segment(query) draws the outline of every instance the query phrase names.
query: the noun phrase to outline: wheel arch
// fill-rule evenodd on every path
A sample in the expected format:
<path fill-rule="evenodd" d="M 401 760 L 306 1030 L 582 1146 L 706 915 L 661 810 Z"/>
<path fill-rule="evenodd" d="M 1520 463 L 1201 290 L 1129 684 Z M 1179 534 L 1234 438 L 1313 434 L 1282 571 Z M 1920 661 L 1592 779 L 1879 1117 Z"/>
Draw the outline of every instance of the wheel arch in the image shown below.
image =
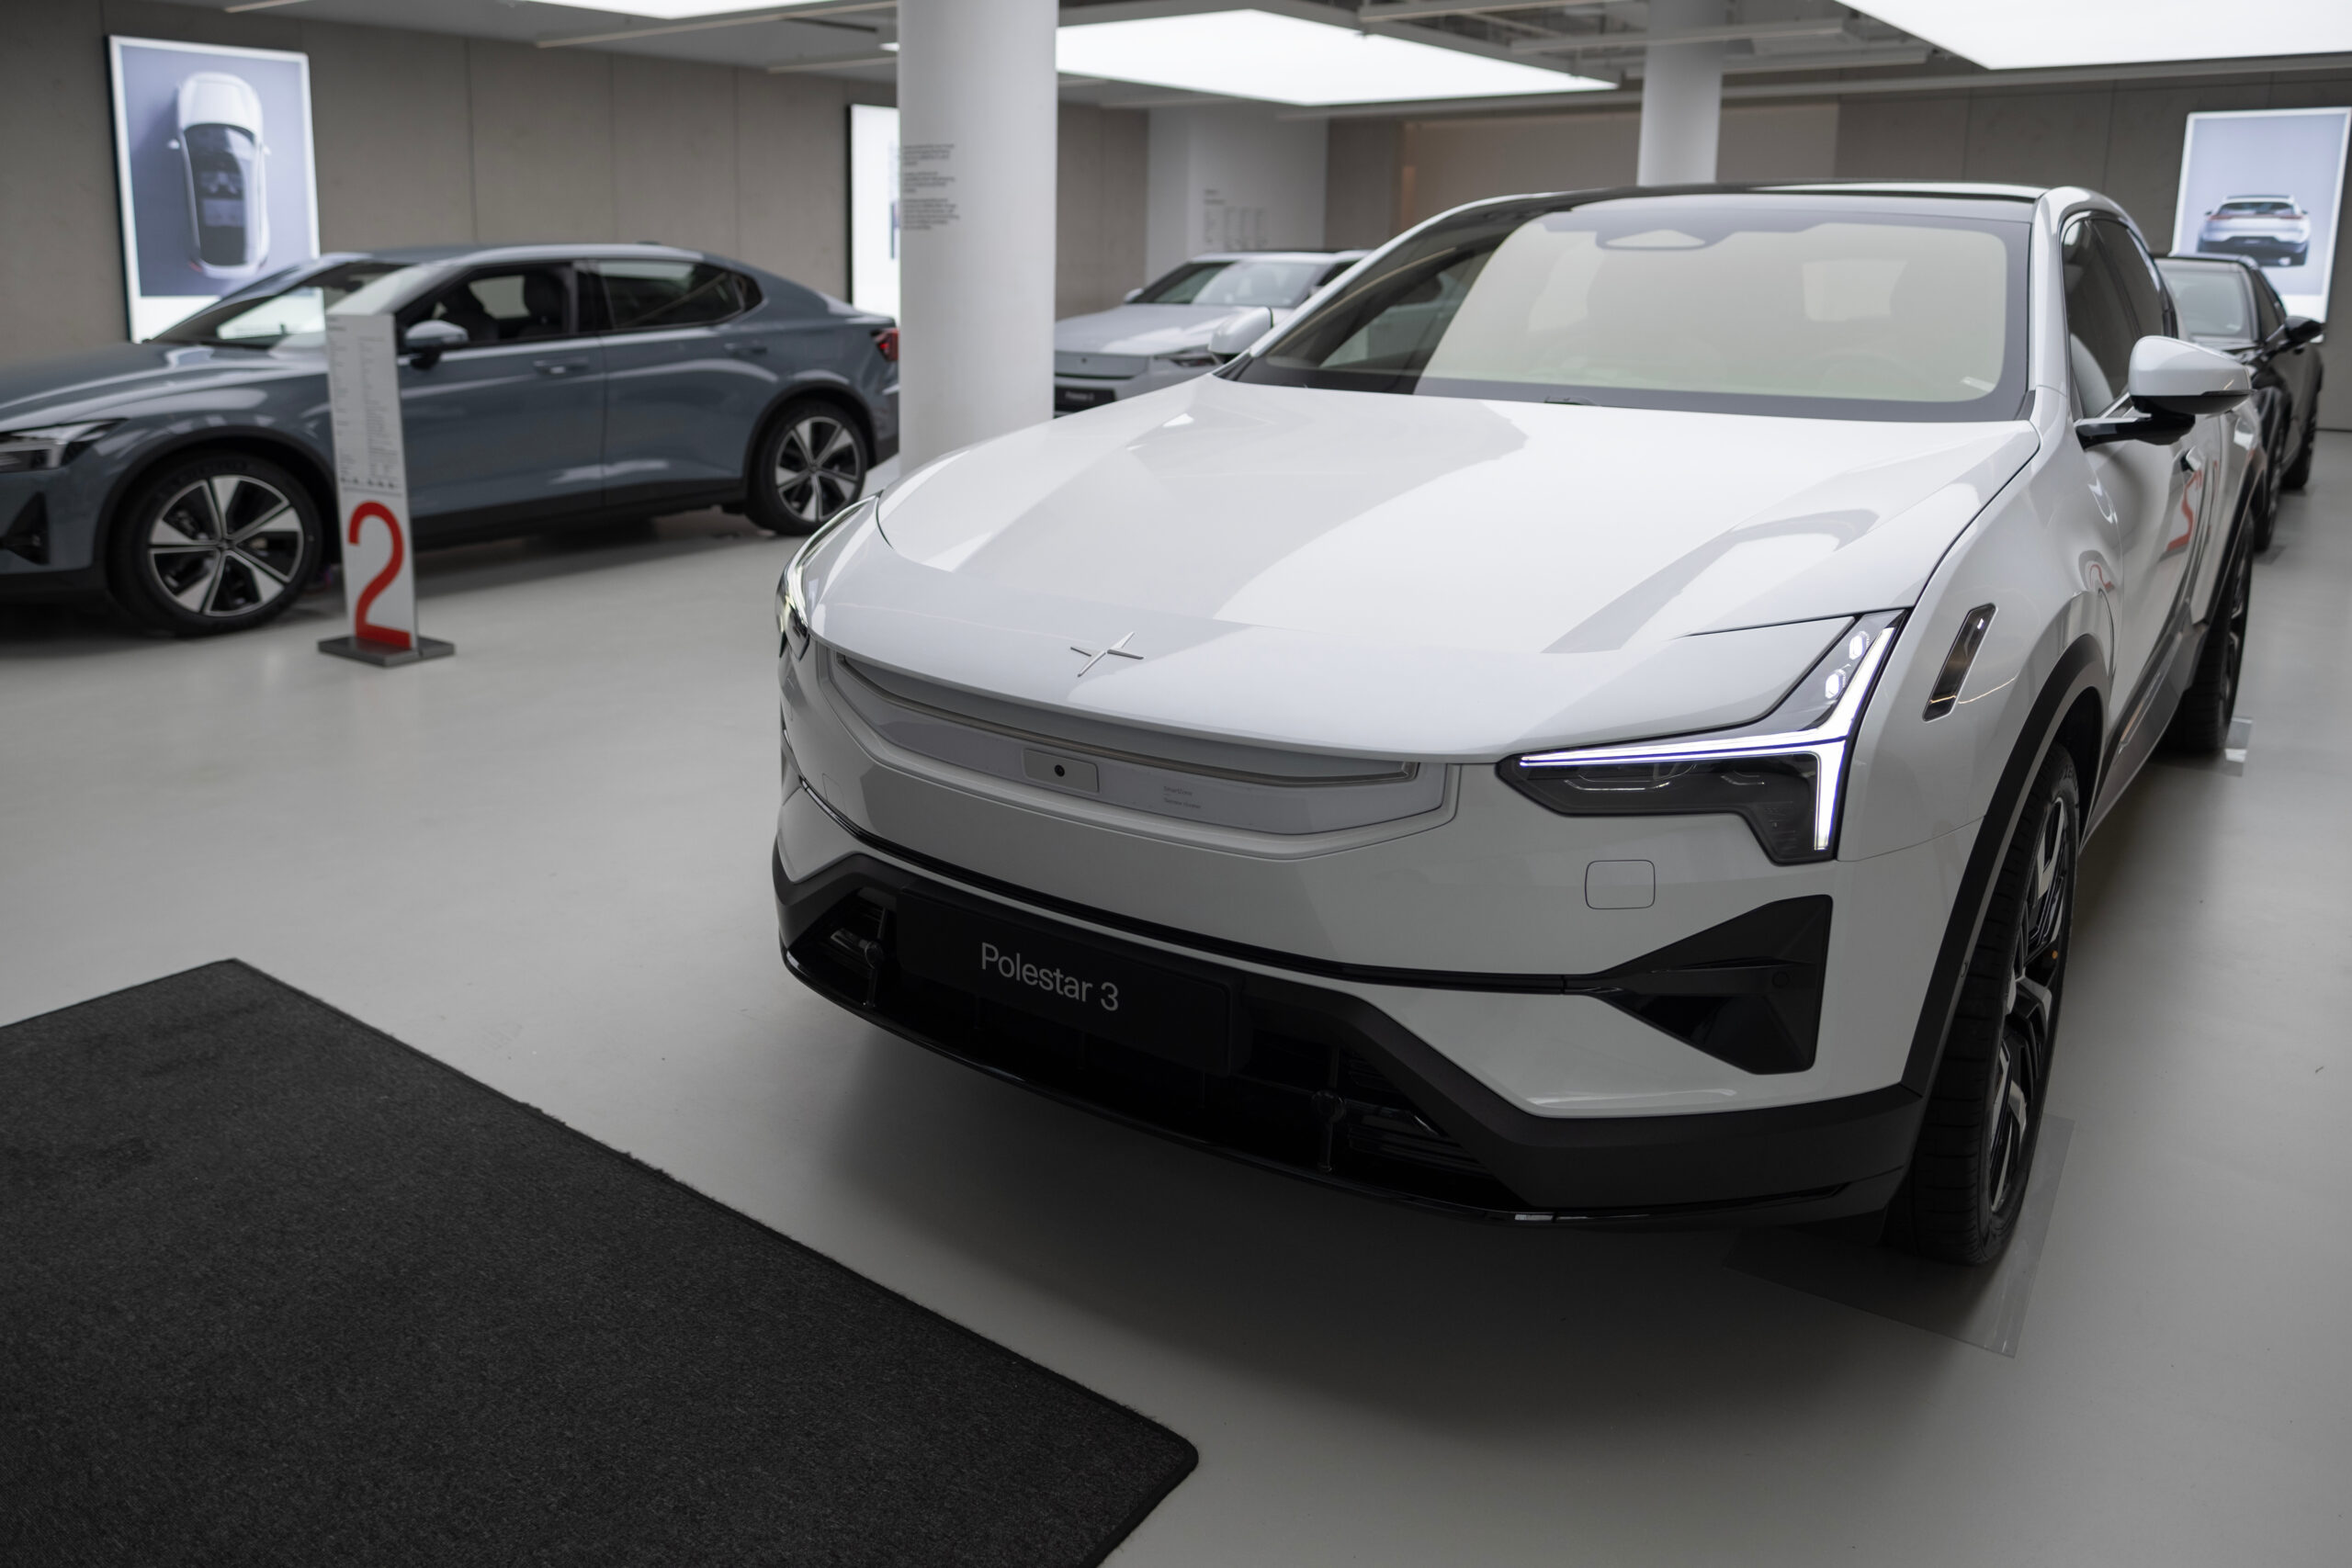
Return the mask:
<path fill-rule="evenodd" d="M 2043 682 L 1996 785 L 1965 865 L 1915 1028 L 1901 1081 L 1905 1088 L 1925 1098 L 1940 1063 L 1970 955 L 1980 935 L 2000 862 L 2031 784 L 2053 746 L 2064 748 L 2076 767 L 2086 810 L 2096 796 L 2105 747 L 2106 701 L 2102 682 L 2106 660 L 2096 640 L 2086 632 L 2066 646 Z"/>
<path fill-rule="evenodd" d="M 865 445 L 869 466 L 877 461 L 877 438 L 871 410 L 854 384 L 830 376 L 805 375 L 776 391 L 753 423 L 741 464 L 747 491 L 754 481 L 754 467 L 761 450 L 782 414 L 793 404 L 805 400 L 820 400 L 836 406 L 854 422 Z"/>
<path fill-rule="evenodd" d="M 114 481 L 100 508 L 94 558 L 103 565 L 110 560 L 116 534 L 128 505 L 164 468 L 216 451 L 239 453 L 278 464 L 297 479 L 326 521 L 327 548 L 334 551 L 338 532 L 334 523 L 339 511 L 335 485 L 326 460 L 303 444 L 286 435 L 252 428 L 227 430 L 209 428 L 183 433 L 158 443 Z"/>

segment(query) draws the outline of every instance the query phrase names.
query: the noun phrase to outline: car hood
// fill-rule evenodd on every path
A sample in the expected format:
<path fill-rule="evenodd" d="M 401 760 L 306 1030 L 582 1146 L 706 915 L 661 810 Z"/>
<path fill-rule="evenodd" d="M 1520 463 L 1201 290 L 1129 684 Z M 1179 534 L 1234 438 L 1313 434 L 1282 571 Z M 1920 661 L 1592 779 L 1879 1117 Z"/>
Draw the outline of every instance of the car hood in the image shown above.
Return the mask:
<path fill-rule="evenodd" d="M 1243 312 L 1241 307 L 1138 304 L 1063 320 L 1056 324 L 1054 344 L 1057 353 L 1102 354 L 1147 356 L 1169 353 L 1205 342 L 1219 324 Z M 1274 311 L 1277 321 L 1287 318 L 1288 311 Z"/>
<path fill-rule="evenodd" d="M 152 342 L 120 345 L 0 368 L 0 429 L 108 414 L 147 398 L 266 375 L 282 375 L 289 370 L 317 372 L 323 367 L 318 354 L 232 349 Z"/>
<path fill-rule="evenodd" d="M 1857 612 L 1909 605 L 1951 543 L 2037 447 L 2030 424 L 1857 423 L 1257 387 L 1208 378 L 964 450 L 910 477 L 883 498 L 877 522 L 811 560 L 812 629 L 831 647 L 886 668 L 1021 701 L 1193 733 L 1364 756 L 1483 761 L 1529 749 L 1687 732 L 1748 722 L 1770 711 Z M 1087 660 L 1120 639 L 1136 659 Z"/>

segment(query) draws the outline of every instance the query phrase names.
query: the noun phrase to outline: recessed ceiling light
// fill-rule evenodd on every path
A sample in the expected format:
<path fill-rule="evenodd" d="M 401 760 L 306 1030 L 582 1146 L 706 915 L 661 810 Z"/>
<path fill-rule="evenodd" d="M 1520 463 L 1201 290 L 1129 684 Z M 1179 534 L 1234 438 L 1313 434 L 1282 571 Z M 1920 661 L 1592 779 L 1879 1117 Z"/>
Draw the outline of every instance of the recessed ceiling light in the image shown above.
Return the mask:
<path fill-rule="evenodd" d="M 1499 96 L 1606 89 L 1613 84 L 1513 62 L 1246 8 L 1132 20 L 1060 26 L 1057 31 L 1057 65 L 1060 73 L 1236 97 L 1305 106 Z"/>
<path fill-rule="evenodd" d="M 2352 0 L 1848 0 L 1857 8 L 1986 68 L 2009 69 L 2352 52 Z"/>

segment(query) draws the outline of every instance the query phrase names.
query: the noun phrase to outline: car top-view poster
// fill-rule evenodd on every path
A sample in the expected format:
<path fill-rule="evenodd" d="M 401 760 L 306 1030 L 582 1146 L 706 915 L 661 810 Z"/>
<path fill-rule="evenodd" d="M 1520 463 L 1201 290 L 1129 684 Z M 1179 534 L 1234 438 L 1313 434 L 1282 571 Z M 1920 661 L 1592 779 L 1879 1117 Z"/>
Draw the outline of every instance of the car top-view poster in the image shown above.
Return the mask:
<path fill-rule="evenodd" d="M 2188 116 L 2172 250 L 2176 255 L 2240 256 L 2262 267 L 2291 314 L 2324 318 L 2338 227 L 2347 137 L 2352 131 L 2352 107 L 2196 113 Z"/>
<path fill-rule="evenodd" d="M 307 56 L 300 53 L 114 37 L 109 40 L 130 334 L 142 342 L 216 299 L 273 272 L 319 254 Z"/>

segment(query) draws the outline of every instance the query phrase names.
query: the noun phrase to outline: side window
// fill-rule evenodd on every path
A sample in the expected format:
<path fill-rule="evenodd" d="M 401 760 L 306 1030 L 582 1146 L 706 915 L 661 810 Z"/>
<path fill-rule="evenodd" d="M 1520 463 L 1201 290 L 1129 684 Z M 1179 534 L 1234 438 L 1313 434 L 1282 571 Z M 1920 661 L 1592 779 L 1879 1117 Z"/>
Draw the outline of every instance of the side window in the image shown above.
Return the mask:
<path fill-rule="evenodd" d="M 2142 335 L 2177 335 L 2174 313 L 2161 277 L 2143 245 L 2129 228 L 2111 220 L 2098 219 L 2094 220 Z"/>
<path fill-rule="evenodd" d="M 2140 334 L 2130 305 L 2109 262 L 2101 224 L 2077 218 L 2067 226 L 2062 241 L 2069 353 L 2077 417 L 2086 417 L 2104 412 L 2120 398 L 2126 383 L 2131 349 Z"/>
<path fill-rule="evenodd" d="M 2245 281 L 2254 298 L 2256 321 L 2256 338 L 2266 339 L 2283 326 L 2286 315 L 2282 302 L 2267 278 L 2249 276 Z"/>
<path fill-rule="evenodd" d="M 490 269 L 473 275 L 437 294 L 416 320 L 447 320 L 465 328 L 470 344 L 492 344 L 565 336 L 571 334 L 571 291 L 564 266 L 544 265 Z"/>
<path fill-rule="evenodd" d="M 757 290 L 747 277 L 710 264 L 653 260 L 604 259 L 587 265 L 602 294 L 603 313 L 596 329 L 610 332 L 650 331 L 711 324 L 741 313 L 758 301 Z"/>

